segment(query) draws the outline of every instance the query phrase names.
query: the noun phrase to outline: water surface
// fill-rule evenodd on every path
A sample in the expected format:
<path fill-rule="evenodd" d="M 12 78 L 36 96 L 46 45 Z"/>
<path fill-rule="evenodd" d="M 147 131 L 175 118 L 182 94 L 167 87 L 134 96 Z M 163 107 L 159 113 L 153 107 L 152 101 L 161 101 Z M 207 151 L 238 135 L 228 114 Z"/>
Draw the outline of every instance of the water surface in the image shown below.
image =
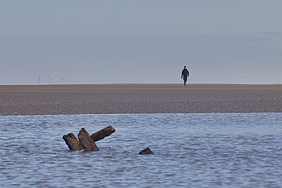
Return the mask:
<path fill-rule="evenodd" d="M 60 115 L 38 116 L 0 116 L 0 138 L 1 142 L 0 157 L 0 187 L 7 187 L 153 187 L 259 187 L 278 187 L 282 185 L 282 113 L 253 113 L 239 114 L 218 113 L 214 114 L 145 114 L 91 115 Z M 103 128 L 111 124 L 116 130 L 112 135 L 96 143 L 101 150 L 97 152 L 70 151 L 61 136 L 71 132 L 77 135 L 78 131 L 83 127 L 91 134 Z M 151 155 L 138 155 L 139 151 L 149 146 L 155 154 Z"/>

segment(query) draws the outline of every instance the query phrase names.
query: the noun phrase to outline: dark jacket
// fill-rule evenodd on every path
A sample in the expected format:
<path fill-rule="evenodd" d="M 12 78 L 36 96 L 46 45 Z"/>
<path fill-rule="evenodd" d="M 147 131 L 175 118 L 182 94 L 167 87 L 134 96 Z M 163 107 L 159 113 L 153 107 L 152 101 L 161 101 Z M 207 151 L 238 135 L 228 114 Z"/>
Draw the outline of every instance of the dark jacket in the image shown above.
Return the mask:
<path fill-rule="evenodd" d="M 187 79 L 187 78 L 189 75 L 189 71 L 187 69 L 183 69 L 182 71 L 181 78 Z"/>

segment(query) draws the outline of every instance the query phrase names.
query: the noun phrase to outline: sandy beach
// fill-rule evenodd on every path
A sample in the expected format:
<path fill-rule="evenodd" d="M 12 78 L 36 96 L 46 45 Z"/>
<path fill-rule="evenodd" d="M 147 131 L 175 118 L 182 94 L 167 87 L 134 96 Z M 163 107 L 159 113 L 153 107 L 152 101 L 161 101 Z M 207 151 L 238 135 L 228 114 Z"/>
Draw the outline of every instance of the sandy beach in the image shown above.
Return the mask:
<path fill-rule="evenodd" d="M 239 113 L 262 112 L 282 112 L 282 85 L 250 85 L 228 84 L 190 84 L 185 87 L 181 84 L 96 84 L 94 85 L 4 85 L 0 86 L 0 115 L 37 115 L 70 114 L 110 114 L 133 113 Z"/>

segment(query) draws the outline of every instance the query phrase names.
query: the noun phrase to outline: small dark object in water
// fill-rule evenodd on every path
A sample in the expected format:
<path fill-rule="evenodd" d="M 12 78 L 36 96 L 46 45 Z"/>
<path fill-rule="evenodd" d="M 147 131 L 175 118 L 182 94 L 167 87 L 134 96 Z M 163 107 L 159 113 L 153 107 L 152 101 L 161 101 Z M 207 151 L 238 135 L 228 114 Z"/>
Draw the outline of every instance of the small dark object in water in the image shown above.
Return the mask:
<path fill-rule="evenodd" d="M 153 153 L 149 147 L 139 152 L 139 154 L 145 155 L 149 154 L 153 154 Z"/>

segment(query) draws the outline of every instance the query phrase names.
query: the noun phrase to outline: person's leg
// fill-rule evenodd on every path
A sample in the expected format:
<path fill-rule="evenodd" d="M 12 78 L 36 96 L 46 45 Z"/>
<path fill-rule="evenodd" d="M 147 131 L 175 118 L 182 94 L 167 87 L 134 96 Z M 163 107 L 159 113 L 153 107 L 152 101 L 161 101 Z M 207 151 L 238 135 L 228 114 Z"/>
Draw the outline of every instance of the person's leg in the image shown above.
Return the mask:
<path fill-rule="evenodd" d="M 186 86 L 187 78 L 184 78 L 184 86 Z"/>

